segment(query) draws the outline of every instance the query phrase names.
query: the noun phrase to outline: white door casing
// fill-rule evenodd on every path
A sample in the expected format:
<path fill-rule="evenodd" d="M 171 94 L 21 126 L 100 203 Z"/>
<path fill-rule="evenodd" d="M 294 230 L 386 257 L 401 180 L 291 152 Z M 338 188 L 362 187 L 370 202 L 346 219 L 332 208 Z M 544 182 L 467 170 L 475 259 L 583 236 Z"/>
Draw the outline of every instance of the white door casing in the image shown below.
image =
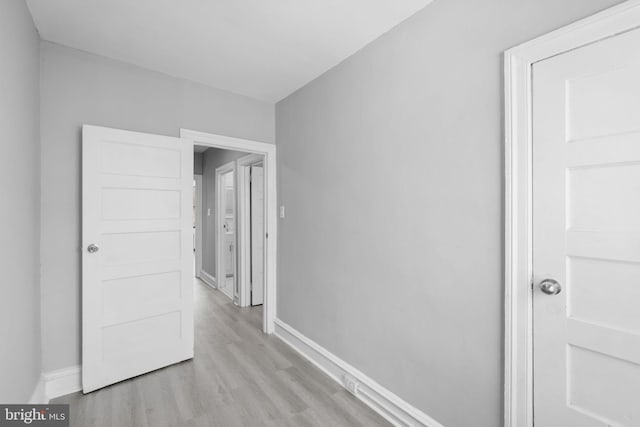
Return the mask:
<path fill-rule="evenodd" d="M 82 298 L 83 327 L 82 334 L 82 389 L 86 393 L 119 381 L 188 359 L 193 357 L 193 252 L 192 229 L 193 145 L 191 140 L 84 125 L 83 129 L 82 202 L 83 211 L 82 256 L 83 263 Z M 100 248 L 91 254 L 87 249 L 93 243 Z"/>
<path fill-rule="evenodd" d="M 640 0 L 629 0 L 594 15 L 505 51 L 505 270 L 505 348 L 504 423 L 506 427 L 530 427 L 534 426 L 533 411 L 533 325 L 532 258 L 532 111 L 532 69 L 535 63 L 640 27 Z"/>
<path fill-rule="evenodd" d="M 258 165 L 252 165 L 250 169 L 251 194 L 250 199 L 251 242 L 251 306 L 259 305 L 263 304 L 264 292 L 264 169 L 261 163 Z"/>
<path fill-rule="evenodd" d="M 534 415 L 536 426 L 603 427 L 611 425 L 640 426 L 640 30 L 634 30 L 554 57 L 535 64 L 533 68 L 533 244 Z M 547 277 L 559 280 L 564 291 L 554 296 L 544 294 L 537 285 Z"/>
<path fill-rule="evenodd" d="M 278 204 L 276 178 L 277 164 L 277 147 L 273 144 L 243 139 L 186 129 L 181 129 L 180 136 L 193 140 L 199 145 L 246 152 L 262 156 L 264 166 L 265 186 L 265 239 L 264 243 L 265 253 L 265 281 L 263 315 L 263 332 L 269 334 L 273 333 L 275 329 L 275 321 L 277 310 L 277 255 L 278 217 Z M 242 179 L 242 174 L 238 174 L 238 178 Z"/>

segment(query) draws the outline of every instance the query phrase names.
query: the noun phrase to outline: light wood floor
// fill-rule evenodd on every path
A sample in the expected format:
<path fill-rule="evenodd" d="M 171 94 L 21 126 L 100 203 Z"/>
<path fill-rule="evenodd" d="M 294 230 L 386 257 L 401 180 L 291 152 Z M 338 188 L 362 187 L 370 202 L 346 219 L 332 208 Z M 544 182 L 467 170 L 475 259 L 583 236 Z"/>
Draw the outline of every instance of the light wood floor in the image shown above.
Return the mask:
<path fill-rule="evenodd" d="M 70 403 L 71 427 L 107 426 L 120 427 L 201 426 L 389 426 L 387 422 L 275 337 L 261 334 L 262 307 L 239 309 L 222 293 L 208 287 L 198 280 L 196 284 L 196 303 L 195 358 L 88 394 L 76 393 L 53 400 L 52 403 Z"/>

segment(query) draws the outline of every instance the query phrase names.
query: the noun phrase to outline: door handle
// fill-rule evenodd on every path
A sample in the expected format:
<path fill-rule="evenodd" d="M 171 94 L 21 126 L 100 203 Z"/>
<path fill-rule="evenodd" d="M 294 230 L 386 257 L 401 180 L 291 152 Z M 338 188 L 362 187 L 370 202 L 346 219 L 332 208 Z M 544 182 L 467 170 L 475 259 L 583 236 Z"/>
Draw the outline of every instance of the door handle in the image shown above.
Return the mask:
<path fill-rule="evenodd" d="M 95 244 L 91 244 L 87 247 L 87 251 L 90 253 L 94 253 L 98 252 L 100 248 L 99 245 Z"/>
<path fill-rule="evenodd" d="M 540 284 L 540 288 L 542 292 L 548 295 L 557 295 L 562 291 L 562 287 L 559 282 L 554 279 L 548 278 L 543 280 Z"/>

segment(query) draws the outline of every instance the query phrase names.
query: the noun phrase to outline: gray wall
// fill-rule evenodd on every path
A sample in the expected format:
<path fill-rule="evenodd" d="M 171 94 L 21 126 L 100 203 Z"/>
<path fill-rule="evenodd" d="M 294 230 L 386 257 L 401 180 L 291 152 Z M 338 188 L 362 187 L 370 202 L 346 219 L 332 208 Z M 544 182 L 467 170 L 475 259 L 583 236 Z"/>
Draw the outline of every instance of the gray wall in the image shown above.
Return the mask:
<path fill-rule="evenodd" d="M 215 216 L 216 190 L 215 169 L 231 161 L 235 160 L 248 154 L 248 153 L 236 151 L 211 148 L 204 152 L 203 171 L 203 270 L 210 275 L 215 277 L 216 259 L 215 252 Z M 207 215 L 207 209 L 210 209 L 211 215 Z"/>
<path fill-rule="evenodd" d="M 197 175 L 202 175 L 203 173 L 203 166 L 204 154 L 202 153 L 194 153 L 194 174 Z"/>
<path fill-rule="evenodd" d="M 180 127 L 273 143 L 274 139 L 274 105 L 178 79 L 123 63 L 43 41 L 41 45 L 41 91 L 42 175 L 42 264 L 43 332 L 43 369 L 47 371 L 80 364 L 81 298 L 81 245 L 81 124 L 91 124 L 165 135 L 178 136 Z"/>
<path fill-rule="evenodd" d="M 40 275 L 39 237 L 40 159 L 39 126 L 39 39 L 30 14 L 24 1 L 0 0 L 0 182 L 3 206 L 0 210 L 0 269 L 2 276 L 0 287 L 0 402 L 7 403 L 27 402 L 31 396 L 41 372 L 40 307 L 39 279 Z"/>
<path fill-rule="evenodd" d="M 279 223 L 278 317 L 448 427 L 493 427 L 502 425 L 503 367 L 503 50 L 613 5 L 618 0 L 439 0 L 277 105 L 276 110 L 280 203 L 286 205 L 287 218 Z"/>

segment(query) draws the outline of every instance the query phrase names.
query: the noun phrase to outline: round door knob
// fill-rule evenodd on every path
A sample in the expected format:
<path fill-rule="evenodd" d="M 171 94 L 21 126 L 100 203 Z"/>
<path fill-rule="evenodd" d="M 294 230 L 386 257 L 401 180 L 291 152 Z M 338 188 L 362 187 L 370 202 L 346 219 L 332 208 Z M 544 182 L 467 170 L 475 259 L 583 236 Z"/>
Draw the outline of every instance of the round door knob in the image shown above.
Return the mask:
<path fill-rule="evenodd" d="M 560 293 L 562 289 L 562 288 L 559 282 L 553 279 L 544 279 L 540 284 L 540 288 L 542 292 L 548 295 L 556 295 Z"/>
<path fill-rule="evenodd" d="M 87 249 L 89 253 L 94 253 L 99 251 L 99 245 L 95 244 L 90 244 L 87 248 Z"/>

